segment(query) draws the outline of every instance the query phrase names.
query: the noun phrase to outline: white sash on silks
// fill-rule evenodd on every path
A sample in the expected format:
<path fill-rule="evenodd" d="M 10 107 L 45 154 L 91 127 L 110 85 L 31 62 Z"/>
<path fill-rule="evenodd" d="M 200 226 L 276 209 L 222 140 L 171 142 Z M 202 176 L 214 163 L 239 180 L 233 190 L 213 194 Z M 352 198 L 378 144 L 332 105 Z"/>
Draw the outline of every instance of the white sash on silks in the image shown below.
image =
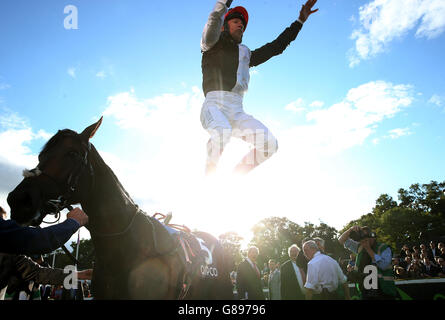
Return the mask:
<path fill-rule="evenodd" d="M 5 299 L 5 295 L 7 287 L 8 286 L 4 287 L 1 291 L 0 289 L 0 300 L 4 300 Z"/>

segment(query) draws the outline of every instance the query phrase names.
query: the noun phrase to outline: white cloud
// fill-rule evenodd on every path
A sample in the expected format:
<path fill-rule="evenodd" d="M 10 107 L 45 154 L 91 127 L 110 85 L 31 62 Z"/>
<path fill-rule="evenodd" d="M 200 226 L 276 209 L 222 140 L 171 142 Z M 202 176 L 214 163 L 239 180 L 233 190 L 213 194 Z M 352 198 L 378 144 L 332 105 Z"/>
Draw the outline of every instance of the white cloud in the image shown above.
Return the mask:
<path fill-rule="evenodd" d="M 436 94 L 434 94 L 428 101 L 428 103 L 434 104 L 439 107 L 442 107 L 440 106 L 444 105 L 445 98 L 440 96 Z"/>
<path fill-rule="evenodd" d="M 100 71 L 96 73 L 96 77 L 103 79 L 107 76 L 105 71 Z"/>
<path fill-rule="evenodd" d="M 360 28 L 353 31 L 350 39 L 355 40 L 355 48 L 349 52 L 350 66 L 352 67 L 356 65 L 362 60 L 369 59 L 386 50 L 389 43 L 396 39 L 401 38 L 413 29 L 417 28 L 415 35 L 418 37 L 424 37 L 431 39 L 440 35 L 445 29 L 445 1 L 441 0 L 374 0 L 359 8 L 359 12 Z"/>
<path fill-rule="evenodd" d="M 0 82 L 0 90 L 5 90 L 10 88 L 11 86 L 9 84 Z"/>
<path fill-rule="evenodd" d="M 361 144 L 373 133 L 380 122 L 394 116 L 404 108 L 410 105 L 413 100 L 412 87 L 408 85 L 394 85 L 390 83 L 382 81 L 376 81 L 364 84 L 349 90 L 344 99 L 328 108 L 311 111 L 306 114 L 307 119 L 312 125 L 299 126 L 291 129 L 293 138 L 303 148 L 308 148 L 312 150 L 311 152 L 320 152 L 330 154 L 335 154 L 347 149 Z"/>
<path fill-rule="evenodd" d="M 285 106 L 285 110 L 295 112 L 293 113 L 297 113 L 305 111 L 304 105 L 306 104 L 302 98 L 298 98 L 298 99 L 292 102 Z"/>
<path fill-rule="evenodd" d="M 29 147 L 30 143 L 35 140 L 46 140 L 51 136 L 46 131 L 40 130 L 36 133 L 27 123 L 27 121 L 15 113 L 4 111 L 0 116 L 0 144 L 2 147 L 2 151 L 0 155 L 0 192 L 9 192 L 22 179 L 21 172 L 24 168 L 32 168 L 38 163 L 37 159 L 37 155 L 33 153 Z"/>
<path fill-rule="evenodd" d="M 399 138 L 403 136 L 411 135 L 412 133 L 409 128 L 395 128 L 397 129 L 393 129 L 388 132 L 389 133 L 387 137 L 386 135 L 387 138 L 395 139 Z"/>
<path fill-rule="evenodd" d="M 322 101 L 315 100 L 317 101 L 313 101 L 309 106 L 315 108 L 320 108 L 324 106 L 324 102 Z"/>
<path fill-rule="evenodd" d="M 71 67 L 69 68 L 68 68 L 67 72 L 69 76 L 73 77 L 71 78 L 76 78 L 76 68 L 72 67 Z"/>

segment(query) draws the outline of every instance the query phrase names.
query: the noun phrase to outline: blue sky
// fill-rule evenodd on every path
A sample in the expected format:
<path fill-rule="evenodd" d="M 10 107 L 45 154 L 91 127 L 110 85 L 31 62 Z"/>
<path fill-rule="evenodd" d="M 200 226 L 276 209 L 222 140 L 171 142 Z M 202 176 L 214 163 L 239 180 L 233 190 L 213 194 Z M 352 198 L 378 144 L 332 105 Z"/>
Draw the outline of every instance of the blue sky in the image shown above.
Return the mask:
<path fill-rule="evenodd" d="M 47 0 L 43 1 L 6 0 L 0 2 L 0 94 L 0 205 L 6 206 L 6 194 L 21 180 L 20 173 L 23 168 L 36 166 L 36 156 L 46 140 L 59 129 L 68 128 L 80 131 L 104 114 L 104 123 L 92 141 L 138 203 L 149 213 L 174 211 L 174 222 L 210 231 L 216 235 L 233 230 L 249 238 L 249 228 L 266 216 L 286 216 L 297 223 L 322 221 L 339 229 L 350 221 L 370 211 L 376 198 L 383 192 L 396 197 L 398 189 L 414 183 L 428 183 L 432 180 L 443 181 L 445 98 L 445 31 L 445 2 L 441 0 L 379 0 L 335 1 L 319 0 L 316 5 L 320 10 L 308 19 L 297 38 L 281 55 L 252 70 L 249 90 L 244 99 L 245 111 L 263 122 L 277 136 L 280 148 L 274 157 L 243 180 L 226 174 L 249 147 L 234 139 L 225 151 L 221 165 L 221 175 L 214 180 L 204 179 L 203 172 L 207 136 L 199 121 L 199 113 L 202 102 L 200 37 L 208 16 L 216 1 L 148 1 L 144 0 L 78 1 Z M 252 50 L 272 40 L 297 18 L 302 0 L 268 1 L 234 0 L 233 5 L 244 5 L 249 12 L 250 20 L 242 42 Z M 78 10 L 78 30 L 64 29 L 64 7 L 73 4 Z"/>

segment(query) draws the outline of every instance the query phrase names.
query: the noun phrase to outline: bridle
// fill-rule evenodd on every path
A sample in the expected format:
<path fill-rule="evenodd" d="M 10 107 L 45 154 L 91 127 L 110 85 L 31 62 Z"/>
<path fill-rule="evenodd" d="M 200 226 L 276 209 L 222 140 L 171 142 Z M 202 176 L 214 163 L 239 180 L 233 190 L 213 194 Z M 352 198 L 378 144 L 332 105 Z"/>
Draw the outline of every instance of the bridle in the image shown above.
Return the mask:
<path fill-rule="evenodd" d="M 57 190 L 68 190 L 56 199 L 49 199 L 44 203 L 45 215 L 55 215 L 56 220 L 52 222 L 41 221 L 50 224 L 57 223 L 60 219 L 60 212 L 65 209 L 73 210 L 71 204 L 74 196 L 78 188 L 80 178 L 84 170 L 88 169 L 91 180 L 91 187 L 94 187 L 94 172 L 91 165 L 88 161 L 88 155 L 92 145 L 88 142 L 87 152 L 86 150 L 84 157 L 79 159 L 76 169 L 68 176 L 66 183 L 62 184 L 53 177 L 38 167 L 42 165 L 40 164 L 35 168 L 31 170 L 24 169 L 23 174 L 24 178 L 30 178 L 40 176 L 44 176 L 56 186 Z"/>

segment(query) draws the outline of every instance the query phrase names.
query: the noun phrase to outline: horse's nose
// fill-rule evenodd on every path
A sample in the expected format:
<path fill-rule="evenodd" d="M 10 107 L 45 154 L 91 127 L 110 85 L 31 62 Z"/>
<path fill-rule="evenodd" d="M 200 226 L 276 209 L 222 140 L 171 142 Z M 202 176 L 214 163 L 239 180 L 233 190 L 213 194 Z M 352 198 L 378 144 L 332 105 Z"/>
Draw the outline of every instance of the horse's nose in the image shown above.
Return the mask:
<path fill-rule="evenodd" d="M 11 210 L 11 219 L 15 220 L 19 223 L 23 223 L 33 216 L 36 209 L 34 206 L 33 198 L 31 194 L 25 190 L 15 190 L 9 194 L 7 200 Z"/>

